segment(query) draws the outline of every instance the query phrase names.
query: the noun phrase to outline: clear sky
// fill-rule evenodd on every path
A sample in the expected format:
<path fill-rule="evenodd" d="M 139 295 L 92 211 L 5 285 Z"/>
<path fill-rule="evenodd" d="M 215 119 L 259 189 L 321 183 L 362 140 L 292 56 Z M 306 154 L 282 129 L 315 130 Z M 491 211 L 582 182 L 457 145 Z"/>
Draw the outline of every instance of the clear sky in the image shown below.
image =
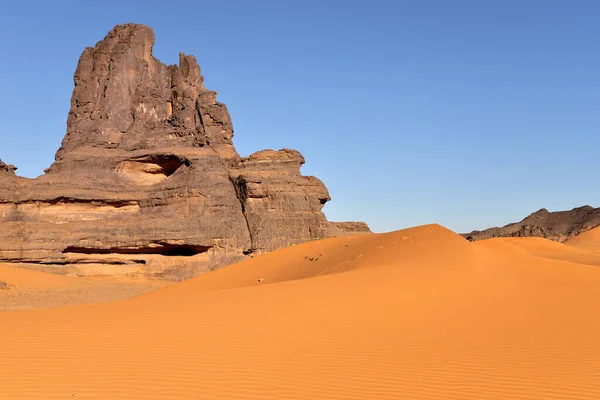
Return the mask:
<path fill-rule="evenodd" d="M 153 26 L 156 35 L 155 56 L 168 64 L 177 63 L 179 51 L 197 56 L 208 88 L 219 91 L 218 99 L 227 104 L 235 126 L 234 143 L 242 156 L 264 148 L 296 148 L 307 158 L 302 173 L 318 176 L 328 187 L 333 199 L 324 209 L 331 220 L 365 220 L 377 232 L 436 222 L 460 232 L 516 221 L 543 206 L 553 211 L 587 204 L 600 207 L 600 0 L 438 0 L 354 1 L 350 0 L 190 1 L 18 1 L 4 2 L 0 14 L 0 160 L 17 165 L 20 176 L 35 177 L 51 164 L 64 134 L 76 63 L 84 47 L 96 45 L 115 24 L 133 22 Z"/>

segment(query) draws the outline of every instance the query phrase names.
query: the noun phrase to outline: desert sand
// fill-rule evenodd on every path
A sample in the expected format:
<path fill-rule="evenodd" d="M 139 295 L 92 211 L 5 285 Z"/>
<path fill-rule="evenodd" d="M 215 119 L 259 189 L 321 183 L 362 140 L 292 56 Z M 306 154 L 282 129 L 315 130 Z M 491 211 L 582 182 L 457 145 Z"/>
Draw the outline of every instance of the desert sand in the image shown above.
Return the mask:
<path fill-rule="evenodd" d="M 86 303 L 96 303 L 120 300 L 168 285 L 167 281 L 133 278 L 123 276 L 107 277 L 82 277 L 65 276 L 17 267 L 13 265 L 0 264 L 0 311 L 25 310 L 44 308 Z"/>
<path fill-rule="evenodd" d="M 572 238 L 566 242 L 567 245 L 591 250 L 600 251 L 600 228 L 596 228 L 585 232 L 579 235 Z"/>
<path fill-rule="evenodd" d="M 600 251 L 600 231 L 595 230 L 563 244 L 535 238 L 493 239 L 472 243 L 436 224 L 384 234 L 369 234 L 310 242 L 266 254 L 198 277 L 123 300 L 97 304 L 82 304 L 26 311 L 0 312 L 0 399 L 9 399 L 360 399 L 600 399 Z M 25 274 L 1 268 L 0 281 L 20 280 L 19 286 L 50 291 L 82 283 L 71 278 Z"/>

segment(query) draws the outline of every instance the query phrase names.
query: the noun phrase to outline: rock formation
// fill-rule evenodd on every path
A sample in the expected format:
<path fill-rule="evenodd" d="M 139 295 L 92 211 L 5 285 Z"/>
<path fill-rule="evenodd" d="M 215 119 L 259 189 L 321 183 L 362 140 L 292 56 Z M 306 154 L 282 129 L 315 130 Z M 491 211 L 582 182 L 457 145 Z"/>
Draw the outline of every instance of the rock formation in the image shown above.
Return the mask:
<path fill-rule="evenodd" d="M 541 237 L 560 242 L 564 242 L 572 237 L 596 227 L 600 225 L 600 208 L 594 208 L 590 206 L 583 206 L 568 211 L 550 212 L 545 209 L 540 209 L 519 222 L 509 224 L 503 227 L 497 227 L 491 228 L 481 231 L 475 231 L 461 235 L 471 241 L 493 238 L 496 237 Z"/>
<path fill-rule="evenodd" d="M 0 161 L 0 174 L 10 174 L 15 175 L 14 171 L 17 169 L 15 166 L 6 164 L 1 160 Z"/>
<path fill-rule="evenodd" d="M 216 92 L 205 89 L 197 60 L 192 56 L 180 54 L 179 65 L 166 66 L 152 56 L 153 30 L 143 25 L 118 25 L 101 41 L 81 55 L 74 77 L 75 86 L 67 122 L 67 132 L 53 164 L 40 178 L 28 179 L 15 176 L 13 167 L 0 162 L 0 261 L 41 264 L 79 273 L 117 273 L 136 272 L 176 279 L 235 262 L 249 255 L 324 237 L 369 232 L 365 223 L 330 223 L 321 210 L 330 197 L 325 185 L 317 178 L 299 174 L 304 158 L 295 150 L 263 150 L 242 159 L 233 147 L 233 126 L 226 106 L 216 101 Z"/>

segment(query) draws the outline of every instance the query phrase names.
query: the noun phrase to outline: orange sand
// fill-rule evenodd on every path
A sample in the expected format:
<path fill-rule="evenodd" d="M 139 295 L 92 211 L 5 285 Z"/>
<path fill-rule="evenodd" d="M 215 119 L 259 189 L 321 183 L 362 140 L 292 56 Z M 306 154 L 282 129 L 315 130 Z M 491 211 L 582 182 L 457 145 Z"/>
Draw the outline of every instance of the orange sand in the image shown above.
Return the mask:
<path fill-rule="evenodd" d="M 330 239 L 291 247 L 140 296 L 111 303 L 0 313 L 0 399 L 305 399 L 600 399 L 600 272 L 594 252 L 538 239 L 499 239 L 470 243 L 436 224 L 386 234 Z"/>
<path fill-rule="evenodd" d="M 600 251 L 600 226 L 572 238 L 566 242 L 567 245 L 592 250 Z"/>
<path fill-rule="evenodd" d="M 4 264 L 0 264 L 0 281 L 7 283 L 21 289 L 38 290 L 46 289 L 48 290 L 77 285 L 79 284 L 79 280 L 76 278 L 52 274 L 31 270 L 20 268 L 13 266 Z"/>
<path fill-rule="evenodd" d="M 4 264 L 0 264 L 0 291 L 0 311 L 15 310 L 25 310 L 86 303 L 95 303 L 118 300 L 134 296 L 144 292 L 168 285 L 167 282 L 153 280 L 135 279 L 124 277 L 88 277 L 82 278 L 57 275 Z"/>

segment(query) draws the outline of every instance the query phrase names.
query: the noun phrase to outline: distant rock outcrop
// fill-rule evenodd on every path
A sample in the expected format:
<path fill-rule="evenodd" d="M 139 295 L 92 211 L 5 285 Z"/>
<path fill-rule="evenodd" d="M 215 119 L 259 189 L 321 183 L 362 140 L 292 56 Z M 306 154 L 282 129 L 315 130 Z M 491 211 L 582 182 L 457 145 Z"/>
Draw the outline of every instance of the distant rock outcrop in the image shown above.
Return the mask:
<path fill-rule="evenodd" d="M 583 206 L 567 211 L 550 212 L 545 209 L 540 209 L 519 222 L 509 224 L 503 227 L 497 227 L 491 228 L 481 231 L 476 231 L 466 234 L 461 235 L 471 241 L 493 238 L 496 237 L 542 237 L 559 242 L 563 242 L 581 233 L 592 229 L 600 225 L 600 208 L 594 208 L 590 206 Z"/>
<path fill-rule="evenodd" d="M 301 175 L 302 155 L 294 150 L 263 150 L 242 159 L 233 147 L 233 126 L 226 106 L 216 101 L 216 92 L 205 89 L 197 60 L 192 56 L 180 54 L 179 65 L 166 66 L 151 55 L 155 36 L 150 28 L 142 25 L 118 25 L 96 47 L 84 49 L 74 76 L 75 85 L 67 122 L 67 131 L 54 163 L 43 176 L 35 179 L 16 178 L 13 167 L 0 162 L 0 261 L 40 264 L 74 269 L 79 273 L 111 271 L 115 273 L 136 272 L 176 279 L 235 262 L 248 255 L 325 237 L 370 231 L 364 223 L 329 223 L 321 210 L 330 197 L 325 185 L 315 177 Z"/>

